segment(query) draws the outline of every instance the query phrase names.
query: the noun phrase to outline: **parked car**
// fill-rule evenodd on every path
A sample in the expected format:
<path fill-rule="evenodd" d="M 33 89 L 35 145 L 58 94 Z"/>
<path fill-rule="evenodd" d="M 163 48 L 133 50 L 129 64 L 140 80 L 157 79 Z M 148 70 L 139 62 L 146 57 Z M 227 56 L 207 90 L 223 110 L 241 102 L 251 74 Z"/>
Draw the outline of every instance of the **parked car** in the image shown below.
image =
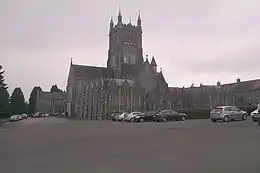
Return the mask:
<path fill-rule="evenodd" d="M 143 113 L 142 113 L 139 115 L 135 117 L 134 118 L 134 122 L 140 122 L 153 121 L 153 117 L 157 114 L 155 113 L 158 113 L 158 111 L 148 111 Z"/>
<path fill-rule="evenodd" d="M 248 115 L 247 112 L 240 109 L 235 106 L 220 106 L 211 110 L 210 115 L 210 119 L 214 122 L 218 121 L 219 120 L 223 120 L 221 121 L 227 122 L 233 120 L 246 120 Z"/>
<path fill-rule="evenodd" d="M 17 121 L 22 120 L 22 116 L 20 115 L 13 115 L 8 119 L 11 121 Z"/>
<path fill-rule="evenodd" d="M 28 115 L 26 114 L 22 114 L 21 117 L 22 115 L 22 119 L 24 119 L 28 118 Z"/>
<path fill-rule="evenodd" d="M 251 112 L 250 116 L 251 116 L 253 121 L 255 122 L 259 122 L 260 118 L 260 114 L 259 110 L 254 110 L 256 111 Z"/>
<path fill-rule="evenodd" d="M 121 114 L 123 113 L 115 112 L 111 114 L 111 117 L 112 121 L 116 121 L 116 116 Z"/>
<path fill-rule="evenodd" d="M 59 116 L 59 113 L 53 113 L 52 116 Z"/>
<path fill-rule="evenodd" d="M 128 112 L 123 112 L 125 113 L 121 113 L 115 116 L 115 121 L 123 121 L 123 120 L 128 114 Z"/>
<path fill-rule="evenodd" d="M 44 114 L 40 112 L 36 112 L 33 116 L 34 118 L 43 117 L 44 115 Z"/>
<path fill-rule="evenodd" d="M 49 117 L 51 115 L 48 113 L 44 113 L 43 116 L 45 117 Z"/>
<path fill-rule="evenodd" d="M 188 116 L 184 113 L 182 113 L 172 110 L 164 110 L 162 111 L 161 111 L 155 115 L 153 119 L 155 120 L 153 121 L 164 121 L 162 122 L 171 121 L 180 121 L 178 120 L 185 121 L 187 117 Z"/>
<path fill-rule="evenodd" d="M 134 122 L 134 119 L 135 117 L 140 115 L 142 113 L 140 112 L 132 112 L 128 114 L 126 114 L 128 115 L 124 117 L 124 121 L 130 122 Z"/>

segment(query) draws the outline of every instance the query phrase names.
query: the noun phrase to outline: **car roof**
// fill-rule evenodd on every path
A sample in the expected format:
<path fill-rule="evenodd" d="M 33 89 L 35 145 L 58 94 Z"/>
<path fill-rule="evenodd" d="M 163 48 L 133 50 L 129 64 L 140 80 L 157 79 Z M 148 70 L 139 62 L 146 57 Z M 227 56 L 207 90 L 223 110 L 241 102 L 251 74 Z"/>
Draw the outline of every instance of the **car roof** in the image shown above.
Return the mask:
<path fill-rule="evenodd" d="M 219 106 L 213 109 L 221 109 L 229 107 L 233 107 L 231 106 Z"/>

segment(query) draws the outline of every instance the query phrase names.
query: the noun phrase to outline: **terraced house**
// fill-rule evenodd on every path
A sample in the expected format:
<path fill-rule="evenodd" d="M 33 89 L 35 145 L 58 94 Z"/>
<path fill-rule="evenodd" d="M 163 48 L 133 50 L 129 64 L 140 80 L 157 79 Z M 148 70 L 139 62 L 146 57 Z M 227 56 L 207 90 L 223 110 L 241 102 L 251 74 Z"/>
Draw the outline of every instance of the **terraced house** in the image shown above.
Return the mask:
<path fill-rule="evenodd" d="M 67 111 L 69 116 L 78 116 L 82 118 L 87 118 L 92 119 L 98 118 L 114 111 L 141 111 L 149 109 L 162 109 L 168 105 L 166 99 L 168 91 L 168 85 L 165 80 L 162 71 L 157 72 L 157 65 L 154 57 L 152 57 L 150 62 L 147 54 L 144 61 L 142 42 L 142 24 L 140 14 L 138 16 L 137 21 L 137 25 L 133 25 L 130 21 L 127 25 L 123 23 L 122 18 L 121 11 L 118 12 L 118 20 L 115 25 L 111 17 L 109 33 L 109 47 L 108 52 L 107 67 L 99 67 L 79 65 L 74 64 L 71 61 L 67 86 Z"/>
<path fill-rule="evenodd" d="M 186 88 L 178 88 L 170 87 L 170 95 L 171 101 L 174 106 L 179 109 L 192 108 L 210 108 L 215 107 L 221 105 L 225 105 L 248 106 L 256 106 L 260 101 L 260 79 L 246 81 L 242 81 L 238 78 L 236 82 L 227 84 L 221 84 L 218 80 L 217 85 L 201 85 L 197 87 L 193 86 Z"/>

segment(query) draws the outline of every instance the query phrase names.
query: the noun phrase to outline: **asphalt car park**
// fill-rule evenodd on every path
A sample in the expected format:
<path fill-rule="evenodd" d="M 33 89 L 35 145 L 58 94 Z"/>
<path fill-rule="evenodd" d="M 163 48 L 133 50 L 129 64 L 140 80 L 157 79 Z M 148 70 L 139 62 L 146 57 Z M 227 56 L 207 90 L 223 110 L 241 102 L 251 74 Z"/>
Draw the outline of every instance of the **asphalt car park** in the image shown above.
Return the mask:
<path fill-rule="evenodd" d="M 47 117 L 45 118 L 31 118 L 13 123 L 6 123 L 0 127 L 0 166 L 1 172 L 15 173 L 22 172 L 31 173 L 35 172 L 40 173 L 44 172 L 66 173 L 77 172 L 106 173 L 110 172 L 117 173 L 147 173 L 156 172 L 171 173 L 175 172 L 188 173 L 200 172 L 201 173 L 215 173 L 219 172 L 242 173 L 246 172 L 255 173 L 260 173 L 260 167 L 259 160 L 260 152 L 259 148 L 260 144 L 259 132 L 260 134 L 260 127 L 249 118 L 245 121 L 220 122 L 214 123 L 209 119 L 203 120 L 192 120 L 157 123 L 158 122 L 129 123 L 95 120 L 90 121 L 70 120 L 54 117 Z"/>

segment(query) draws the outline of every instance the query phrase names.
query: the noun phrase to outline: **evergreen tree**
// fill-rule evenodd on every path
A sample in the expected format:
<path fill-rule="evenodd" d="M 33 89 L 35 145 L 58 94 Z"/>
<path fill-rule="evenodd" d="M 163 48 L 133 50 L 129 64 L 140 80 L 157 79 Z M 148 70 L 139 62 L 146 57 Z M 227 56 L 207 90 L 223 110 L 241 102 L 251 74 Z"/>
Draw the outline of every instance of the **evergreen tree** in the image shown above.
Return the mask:
<path fill-rule="evenodd" d="M 1 119 L 9 117 L 10 113 L 9 104 L 9 94 L 7 90 L 7 85 L 4 80 L 4 74 L 3 76 L 4 72 L 2 67 L 0 64 L 0 119 Z"/>
<path fill-rule="evenodd" d="M 7 89 L 8 88 L 6 83 L 4 82 L 5 78 L 4 80 L 4 74 L 3 76 L 4 72 L 2 67 L 0 64 L 0 88 Z"/>
<path fill-rule="evenodd" d="M 54 85 L 52 85 L 50 92 L 63 92 L 61 89 L 60 90 L 56 84 Z"/>
<path fill-rule="evenodd" d="M 35 86 L 32 91 L 30 95 L 28 108 L 28 112 L 30 113 L 34 113 L 35 111 L 36 105 L 37 93 L 38 91 L 42 91 L 41 87 L 37 86 Z"/>
<path fill-rule="evenodd" d="M 15 88 L 10 99 L 10 103 L 12 112 L 14 114 L 21 114 L 26 112 L 26 108 L 25 99 L 22 91 L 20 87 L 16 87 L 18 88 Z"/>

